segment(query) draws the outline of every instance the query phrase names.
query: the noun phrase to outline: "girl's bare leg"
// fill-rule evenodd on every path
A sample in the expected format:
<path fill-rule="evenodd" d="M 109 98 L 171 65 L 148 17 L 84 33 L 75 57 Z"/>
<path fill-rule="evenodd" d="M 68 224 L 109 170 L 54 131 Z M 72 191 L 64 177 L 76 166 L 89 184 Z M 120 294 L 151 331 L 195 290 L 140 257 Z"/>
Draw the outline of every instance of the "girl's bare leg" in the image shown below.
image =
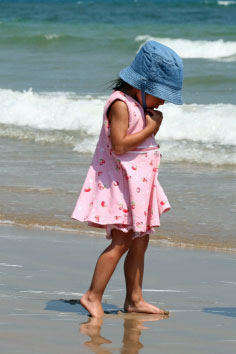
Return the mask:
<path fill-rule="evenodd" d="M 98 259 L 94 272 L 91 284 L 89 290 L 84 294 L 80 300 L 81 305 L 90 313 L 92 317 L 100 317 L 104 314 L 101 302 L 104 291 L 119 261 L 122 256 L 129 248 L 131 244 L 132 240 L 132 230 L 128 233 L 124 233 L 118 230 L 114 229 L 112 231 L 112 241 L 110 245 L 105 249 Z"/>
<path fill-rule="evenodd" d="M 147 248 L 149 240 L 149 235 L 144 235 L 146 236 L 136 238 L 133 240 L 125 259 L 124 265 L 124 269 L 126 284 L 126 297 L 125 301 L 124 306 L 125 311 L 130 312 L 139 312 L 157 314 L 166 314 L 170 313 L 144 301 L 142 293 L 142 285 L 144 269 L 144 258 L 145 252 Z"/>

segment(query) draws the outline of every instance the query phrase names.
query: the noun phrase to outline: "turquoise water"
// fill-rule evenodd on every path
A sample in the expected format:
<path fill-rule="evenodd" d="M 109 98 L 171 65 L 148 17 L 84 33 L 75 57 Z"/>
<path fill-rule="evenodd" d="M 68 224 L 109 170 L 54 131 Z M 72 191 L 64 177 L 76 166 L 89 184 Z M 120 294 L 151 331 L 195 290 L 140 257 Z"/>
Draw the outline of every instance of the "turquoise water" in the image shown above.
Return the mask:
<path fill-rule="evenodd" d="M 234 103 L 236 98 L 235 87 L 236 73 L 235 69 L 236 53 L 236 1 L 170 1 L 145 1 L 141 0 L 133 1 L 54 1 L 0 1 L 0 68 L 1 82 L 0 87 L 15 90 L 27 90 L 31 88 L 37 92 L 74 92 L 80 94 L 104 95 L 108 93 L 107 83 L 117 77 L 119 70 L 129 64 L 138 48 L 147 38 L 154 38 L 170 46 L 178 52 L 184 59 L 185 70 L 184 103 Z"/>
<path fill-rule="evenodd" d="M 109 85 L 123 67 L 129 65 L 140 46 L 148 39 L 154 39 L 173 48 L 183 59 L 185 76 L 183 92 L 184 106 L 164 105 L 163 110 L 165 118 L 158 137 L 165 155 L 165 161 L 183 161 L 221 165 L 236 164 L 236 5 L 236 0 L 184 1 L 166 0 L 106 1 L 102 0 L 92 1 L 52 1 L 0 1 L 0 136 L 10 138 L 45 143 L 61 143 L 67 145 L 80 152 L 92 153 L 100 131 L 102 112 L 106 98 L 110 93 Z"/>

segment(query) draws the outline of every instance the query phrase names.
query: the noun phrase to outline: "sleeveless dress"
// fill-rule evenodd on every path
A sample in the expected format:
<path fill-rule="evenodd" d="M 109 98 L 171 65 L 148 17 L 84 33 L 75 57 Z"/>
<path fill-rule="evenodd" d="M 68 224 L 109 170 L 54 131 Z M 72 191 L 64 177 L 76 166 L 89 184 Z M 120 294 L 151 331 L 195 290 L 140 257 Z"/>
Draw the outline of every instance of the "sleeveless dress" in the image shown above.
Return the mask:
<path fill-rule="evenodd" d="M 160 215 L 170 209 L 168 200 L 161 186 L 158 181 L 158 169 L 160 161 L 159 145 L 157 145 L 153 135 L 145 140 L 142 144 L 133 150 L 120 155 L 115 155 L 111 148 L 110 133 L 110 129 L 107 114 L 108 109 L 115 100 L 120 100 L 126 103 L 129 115 L 128 135 L 141 131 L 145 126 L 145 116 L 142 106 L 133 98 L 119 91 L 114 91 L 106 103 L 104 109 L 103 120 L 103 124 L 91 165 L 89 169 L 83 186 L 71 217 L 80 221 L 87 221 L 89 226 L 97 227 L 106 229 L 107 238 L 111 239 L 111 230 L 115 228 L 127 233 L 131 228 L 133 231 L 133 238 L 140 237 L 155 231 L 154 227 L 160 227 Z"/>

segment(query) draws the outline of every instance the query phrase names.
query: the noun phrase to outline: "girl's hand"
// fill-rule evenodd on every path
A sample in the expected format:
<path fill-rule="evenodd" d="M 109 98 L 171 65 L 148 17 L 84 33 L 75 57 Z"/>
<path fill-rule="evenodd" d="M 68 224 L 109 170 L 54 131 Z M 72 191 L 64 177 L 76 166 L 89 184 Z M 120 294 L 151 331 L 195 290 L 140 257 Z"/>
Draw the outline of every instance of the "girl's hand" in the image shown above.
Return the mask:
<path fill-rule="evenodd" d="M 147 109 L 146 120 L 146 126 L 140 131 L 136 133 L 130 134 L 127 133 L 129 124 L 129 113 L 128 108 L 125 102 L 117 100 L 111 104 L 108 114 L 110 125 L 110 137 L 112 150 L 116 155 L 123 154 L 130 150 L 134 149 L 145 141 L 145 139 L 149 138 L 152 134 L 156 134 L 161 124 L 162 118 L 162 114 L 160 111 L 156 111 L 152 109 Z"/>
<path fill-rule="evenodd" d="M 163 115 L 161 111 L 150 109 L 148 107 L 147 112 L 145 118 L 146 116 L 146 126 L 151 128 L 153 130 L 153 134 L 156 135 L 157 131 L 158 132 L 163 119 Z"/>

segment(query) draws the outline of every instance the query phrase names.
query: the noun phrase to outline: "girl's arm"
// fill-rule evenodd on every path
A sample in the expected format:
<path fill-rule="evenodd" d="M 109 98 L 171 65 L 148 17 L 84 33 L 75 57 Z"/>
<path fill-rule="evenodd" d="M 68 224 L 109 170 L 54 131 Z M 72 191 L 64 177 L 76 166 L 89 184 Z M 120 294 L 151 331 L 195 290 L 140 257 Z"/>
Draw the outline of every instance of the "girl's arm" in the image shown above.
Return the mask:
<path fill-rule="evenodd" d="M 148 110 L 151 114 L 146 114 L 146 125 L 142 131 L 132 134 L 127 134 L 128 127 L 128 123 L 129 115 L 127 105 L 123 101 L 117 100 L 111 106 L 109 110 L 108 117 L 111 125 L 110 132 L 110 136 L 112 148 L 113 152 L 118 155 L 126 152 L 135 148 L 142 143 L 142 142 L 153 134 L 156 134 L 161 124 L 162 118 L 162 114 L 160 111 Z"/>

